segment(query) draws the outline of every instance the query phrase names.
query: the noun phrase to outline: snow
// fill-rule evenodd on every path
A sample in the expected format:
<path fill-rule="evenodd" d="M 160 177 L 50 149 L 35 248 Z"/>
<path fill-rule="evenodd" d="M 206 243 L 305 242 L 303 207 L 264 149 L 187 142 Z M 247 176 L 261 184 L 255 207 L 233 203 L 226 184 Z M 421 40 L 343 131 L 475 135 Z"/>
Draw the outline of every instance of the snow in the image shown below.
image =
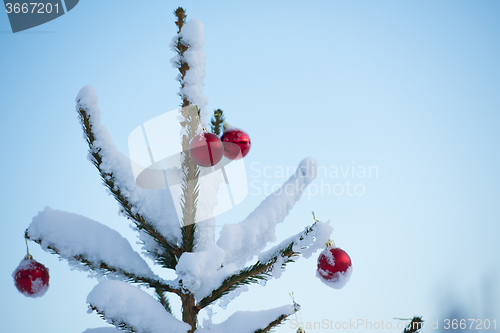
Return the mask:
<path fill-rule="evenodd" d="M 286 259 L 280 255 L 280 251 L 293 242 L 292 250 L 297 253 L 301 253 L 303 257 L 308 258 L 315 252 L 323 248 L 326 241 L 329 237 L 333 229 L 329 224 L 329 221 L 325 223 L 325 222 L 318 221 L 307 234 L 305 229 L 304 231 L 283 241 L 278 245 L 260 254 L 258 258 L 260 262 L 267 262 L 276 256 L 278 257 L 276 261 L 273 265 L 271 273 L 273 278 L 280 278 L 285 269 L 282 266 Z M 301 257 L 291 257 L 292 261 L 296 261 Z"/>
<path fill-rule="evenodd" d="M 203 93 L 203 81 L 205 77 L 205 55 L 203 49 L 205 43 L 203 35 L 204 29 L 203 23 L 196 18 L 192 18 L 185 24 L 179 34 L 173 38 L 173 42 L 170 47 L 175 51 L 174 46 L 180 36 L 184 45 L 189 45 L 188 51 L 184 52 L 183 59 L 189 64 L 189 68 L 184 78 L 184 86 L 180 91 L 190 102 L 198 107 L 201 111 L 201 122 L 204 127 L 207 123 L 207 114 L 206 107 L 208 103 L 207 97 Z M 174 68 L 178 68 L 178 64 L 181 60 L 179 55 L 170 60 Z"/>
<path fill-rule="evenodd" d="M 224 250 L 219 247 L 215 242 L 215 218 L 212 217 L 196 223 L 194 249 L 192 253 L 185 253 L 180 257 L 175 271 L 183 282 L 183 287 L 194 293 L 196 299 L 199 300 L 209 295 L 213 289 L 217 288 L 227 276 L 233 273 L 238 268 L 233 265 L 227 265 L 223 268 L 221 268 L 225 254 Z M 223 180 L 219 169 L 219 173 L 214 172 L 199 178 L 199 190 L 197 216 L 197 221 L 201 213 L 204 216 L 212 216 L 217 205 L 217 191 Z"/>
<path fill-rule="evenodd" d="M 325 222 L 317 221 L 313 228 L 314 231 L 309 233 L 301 240 L 296 240 L 294 244 L 293 250 L 297 252 L 301 252 L 302 256 L 307 259 L 312 256 L 312 254 L 319 250 L 323 250 L 325 245 L 333 231 L 333 227 L 329 225 L 330 221 Z"/>
<path fill-rule="evenodd" d="M 104 314 L 105 319 L 109 322 L 114 321 L 117 323 L 123 322 L 133 327 L 136 332 L 163 333 L 165 332 L 176 333 L 185 333 L 190 329 L 190 325 L 178 320 L 165 310 L 161 304 L 151 296 L 145 292 L 125 282 L 113 280 L 104 280 L 94 287 L 87 297 L 87 303 L 95 307 Z"/>
<path fill-rule="evenodd" d="M 338 272 L 329 280 L 326 279 L 321 276 L 319 272 L 320 268 L 316 273 L 316 276 L 326 285 L 332 288 L 336 289 L 340 289 L 344 287 L 349 281 L 350 278 L 352 274 L 352 266 L 351 266 L 344 272 Z M 328 272 L 324 272 L 325 276 Z"/>
<path fill-rule="evenodd" d="M 94 88 L 90 85 L 85 85 L 79 92 L 76 98 L 76 101 L 82 109 L 87 109 L 93 111 L 93 117 L 99 118 L 100 116 L 100 111 L 97 106 L 97 101 L 98 99 L 97 94 Z"/>
<path fill-rule="evenodd" d="M 293 242 L 294 244 L 292 248 L 293 252 L 300 252 L 303 257 L 307 259 L 314 253 L 319 250 L 324 248 L 325 244 L 333 230 L 328 221 L 326 222 L 318 221 L 307 234 L 305 230 L 283 241 L 279 244 L 266 251 L 261 253 L 258 257 L 259 261 L 263 262 L 267 262 L 281 250 Z"/>
<path fill-rule="evenodd" d="M 231 264 L 221 267 L 222 260 L 224 256 L 224 251 L 213 244 L 213 246 L 203 251 L 182 254 L 176 267 L 176 271 L 179 279 L 182 279 L 182 284 L 184 288 L 190 291 L 194 294 L 196 300 L 198 301 L 211 294 L 213 290 L 219 287 L 226 277 L 237 271 L 237 267 Z"/>
<path fill-rule="evenodd" d="M 143 255 L 154 261 L 158 258 L 157 257 L 156 255 L 166 255 L 165 251 L 152 236 L 151 236 L 144 230 L 140 230 L 139 233 L 139 239 L 143 242 L 137 242 L 138 244 L 142 244 Z"/>
<path fill-rule="evenodd" d="M 197 301 L 210 295 L 212 291 L 220 286 L 226 277 L 236 273 L 244 261 L 231 262 L 226 259 L 235 257 L 232 251 L 238 250 L 244 255 L 245 250 L 236 242 L 241 240 L 235 237 L 230 245 L 224 248 L 225 240 L 215 243 L 213 230 L 214 218 L 201 223 L 197 223 L 197 245 L 193 253 L 184 253 L 179 260 L 176 269 L 178 276 L 182 281 L 183 287 L 193 293 Z M 276 223 L 281 222 L 292 208 L 294 203 L 298 200 L 305 187 L 313 180 L 317 173 L 317 164 L 315 160 L 308 158 L 301 162 L 296 172 L 283 186 L 286 190 L 279 194 L 272 194 L 243 222 L 238 225 L 225 225 L 222 230 L 226 230 L 226 236 L 235 230 L 248 238 L 242 240 L 254 249 L 247 257 L 251 259 L 254 255 L 258 255 L 268 242 L 275 240 L 274 229 Z M 271 256 L 276 255 L 276 251 L 294 242 L 294 251 L 303 253 L 308 257 L 323 246 L 331 233 L 332 229 L 327 223 L 318 222 L 311 233 L 306 234 L 302 232 L 259 256 L 260 262 L 267 262 Z M 273 277 L 280 278 L 282 271 L 281 265 L 285 259 L 278 259 L 278 263 L 274 265 L 272 272 Z M 266 223 L 260 231 L 255 229 L 263 219 Z M 230 295 L 221 304 L 226 304 L 232 299 Z M 240 247 L 235 249 L 235 245 Z"/>
<path fill-rule="evenodd" d="M 271 194 L 243 221 L 237 224 L 227 224 L 222 228 L 219 239 L 217 243 L 225 252 L 224 264 L 229 263 L 234 263 L 241 268 L 244 264 L 262 251 L 268 243 L 276 240 L 275 229 L 276 224 L 281 223 L 299 199 L 307 186 L 316 178 L 318 164 L 313 158 L 306 158 L 300 162 L 299 166 L 294 174 L 283 184 L 281 188 Z"/>
<path fill-rule="evenodd" d="M 281 256 L 279 256 L 273 266 L 272 271 L 272 276 L 275 278 L 280 278 L 284 269 L 282 266 L 285 261 L 285 258 Z"/>
<path fill-rule="evenodd" d="M 176 244 L 181 237 L 181 233 L 177 216 L 172 199 L 168 190 L 143 189 L 136 184 L 132 170 L 132 165 L 130 160 L 116 149 L 107 130 L 100 122 L 100 110 L 97 104 L 97 94 L 92 86 L 88 85 L 81 89 L 76 98 L 76 108 L 77 112 L 81 109 L 85 111 L 89 117 L 89 121 L 95 136 L 94 147 L 94 151 L 98 150 L 102 158 L 101 168 L 105 173 L 113 174 L 115 182 L 115 187 L 120 189 L 121 193 L 129 202 L 133 207 L 133 212 L 141 214 L 145 219 L 153 224 L 159 233 L 160 233 L 171 243 Z M 90 154 L 88 159 L 92 160 Z M 142 241 L 148 242 L 148 239 Z"/>
<path fill-rule="evenodd" d="M 196 211 L 197 234 L 196 238 L 197 240 L 196 246 L 206 246 L 204 245 L 208 240 L 209 244 L 214 242 L 215 220 L 213 219 L 216 208 L 222 208 L 219 206 L 225 206 L 223 202 L 219 203 L 218 198 L 218 193 L 226 191 L 223 178 L 222 171 L 217 169 L 207 168 L 200 168 L 200 175 L 198 179 L 198 191 L 199 189 L 197 212 Z"/>
<path fill-rule="evenodd" d="M 71 262 L 77 264 L 75 256 L 82 256 L 91 262 L 94 268 L 98 268 L 101 263 L 105 263 L 110 267 L 116 268 L 141 277 L 155 277 L 153 272 L 139 254 L 133 250 L 129 242 L 116 231 L 100 223 L 80 215 L 47 208 L 34 217 L 28 229 L 28 236 L 34 240 L 42 240 L 41 247 L 46 250 L 50 247 L 57 249 L 60 255 Z"/>
<path fill-rule="evenodd" d="M 220 307 L 225 310 L 228 304 L 233 300 L 238 297 L 241 293 L 249 291 L 249 287 L 247 285 L 243 285 L 241 286 L 240 286 L 236 289 L 221 297 L 218 302 L 219 307 Z"/>
<path fill-rule="evenodd" d="M 220 264 L 224 255 L 223 249 L 213 247 L 212 251 L 188 252 L 183 253 L 178 262 L 176 268 L 176 272 L 183 282 L 183 286 L 193 292 L 200 288 L 201 284 L 206 282 L 201 279 L 205 278 L 213 272 L 220 268 Z"/>
<path fill-rule="evenodd" d="M 231 275 L 237 271 L 237 267 L 232 264 L 228 264 L 214 272 L 201 276 L 203 282 L 198 290 L 194 294 L 197 301 L 201 299 L 210 295 L 212 291 L 219 287 L 226 278 Z"/>
<path fill-rule="evenodd" d="M 25 296 L 35 298 L 42 297 L 47 291 L 49 287 L 49 283 L 45 284 L 43 278 L 40 276 L 34 279 L 30 278 L 31 282 L 31 287 L 30 292 L 17 290 Z M 23 270 L 33 270 L 38 268 L 37 262 L 32 259 L 23 259 L 15 270 L 12 275 L 13 278 L 16 279 L 16 275 Z M 48 268 L 44 267 L 47 271 L 48 273 Z"/>
<path fill-rule="evenodd" d="M 259 329 L 264 329 L 271 322 L 283 315 L 288 315 L 293 314 L 295 309 L 293 305 L 286 305 L 284 306 L 268 310 L 254 311 L 243 311 L 237 312 L 232 315 L 225 321 L 219 324 L 215 324 L 205 323 L 205 327 L 199 328 L 194 333 L 252 333 Z"/>
<path fill-rule="evenodd" d="M 178 278 L 182 280 L 184 288 L 192 292 L 197 300 L 204 298 L 220 285 L 226 277 L 234 273 L 248 261 L 260 253 L 267 243 L 275 241 L 275 225 L 282 221 L 300 198 L 305 188 L 317 176 L 317 163 L 314 159 L 306 158 L 300 164 L 294 175 L 277 191 L 264 200 L 258 208 L 244 221 L 236 225 L 226 225 L 222 230 L 219 241 L 215 243 L 215 222 L 213 218 L 197 223 L 194 252 L 184 254 L 179 260 L 176 270 Z M 100 124 L 100 111 L 97 105 L 97 94 L 91 86 L 83 87 L 77 97 L 77 110 L 81 109 L 87 112 L 95 136 L 94 149 L 98 149 L 102 157 L 101 167 L 104 172 L 113 174 L 116 185 L 134 207 L 134 212 L 137 212 L 153 223 L 157 230 L 168 240 L 177 245 L 181 236 L 175 206 L 167 190 L 149 190 L 138 187 L 134 180 L 130 160 L 117 151 L 105 127 Z M 208 216 L 217 205 L 216 189 L 221 183 L 221 177 L 206 177 L 201 177 L 200 187 L 208 189 L 203 191 L 203 198 L 208 197 L 212 200 L 202 200 L 204 205 L 198 207 L 200 212 L 205 212 Z M 199 38 L 203 28 L 194 21 L 192 27 L 188 23 L 188 29 L 183 29 L 186 40 L 193 42 L 191 50 L 195 51 L 201 49 L 203 43 L 194 42 L 196 34 Z M 139 237 L 144 243 L 144 250 L 163 253 L 153 238 L 142 232 Z M 275 270 L 274 274 L 278 276 L 281 270 Z M 109 257 L 106 262 L 110 264 Z"/>
<path fill-rule="evenodd" d="M 273 258 L 278 256 L 278 260 L 273 265 L 271 269 L 271 276 L 267 277 L 267 280 L 274 278 L 280 278 L 285 269 L 282 265 L 286 259 L 280 255 L 280 251 L 288 246 L 293 242 L 292 250 L 301 254 L 303 257 L 308 258 L 314 253 L 324 248 L 324 245 L 329 238 L 333 229 L 328 222 L 324 222 L 318 221 L 309 232 L 303 231 L 281 242 L 281 243 L 262 253 L 258 256 L 258 260 L 263 263 L 269 262 Z M 232 264 L 227 264 L 213 273 L 209 273 L 205 274 L 198 272 L 198 278 L 203 279 L 199 289 L 194 291 L 195 297 L 198 300 L 211 294 L 211 291 L 219 287 L 227 276 L 234 274 L 238 272 L 236 265 Z M 218 303 L 220 307 L 224 309 L 229 303 L 243 292 L 248 291 L 248 286 L 241 286 L 220 298 Z M 265 286 L 266 280 L 261 280 L 261 285 Z M 191 265 L 195 266 L 199 265 L 193 260 Z M 290 258 L 296 262 L 300 257 Z M 203 265 L 203 262 L 198 264 Z"/>
<path fill-rule="evenodd" d="M 210 295 L 212 291 L 220 286 L 226 277 L 236 273 L 244 262 L 227 262 L 227 258 L 231 256 L 234 249 L 229 247 L 223 248 L 224 242 L 214 243 L 213 225 L 214 221 L 210 219 L 202 223 L 197 223 L 197 245 L 194 253 L 183 253 L 176 268 L 176 272 L 183 283 L 183 287 L 192 292 L 196 300 L 200 300 L 205 297 Z M 258 209 L 247 218 L 244 230 L 237 230 L 244 235 L 257 238 L 266 238 L 270 241 L 275 239 L 274 228 L 277 222 L 281 222 L 299 198 L 304 189 L 316 176 L 317 164 L 313 159 L 305 159 L 300 164 L 296 172 L 283 187 L 289 190 L 277 196 L 270 195 Z M 290 238 L 263 254 L 259 253 L 266 244 L 264 241 L 259 244 L 246 242 L 255 248 L 249 257 L 250 259 L 256 254 L 261 262 L 266 262 L 281 249 L 294 242 L 294 251 L 303 253 L 307 258 L 319 249 L 323 247 L 332 230 L 328 223 L 318 222 L 308 234 L 302 232 Z M 280 265 L 285 261 L 281 257 L 272 269 L 272 276 L 279 279 L 283 270 Z M 238 294 L 244 291 L 238 289 L 227 295 L 219 304 L 225 306 Z M 253 228 L 258 224 L 257 218 L 264 219 L 268 218 L 269 214 L 276 219 L 267 220 L 262 232 Z M 272 233 L 272 238 L 264 233 Z M 228 226 L 223 227 L 227 234 Z M 293 191 L 289 191 L 292 184 Z M 235 237 L 234 242 L 239 241 Z"/>

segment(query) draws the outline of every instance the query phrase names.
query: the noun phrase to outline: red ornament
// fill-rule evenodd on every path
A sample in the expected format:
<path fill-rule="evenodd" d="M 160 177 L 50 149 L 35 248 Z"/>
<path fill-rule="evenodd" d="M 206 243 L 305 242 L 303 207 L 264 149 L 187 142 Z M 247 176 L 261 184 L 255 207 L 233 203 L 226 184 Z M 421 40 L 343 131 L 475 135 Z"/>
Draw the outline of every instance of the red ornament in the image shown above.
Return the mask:
<path fill-rule="evenodd" d="M 189 153 L 191 158 L 194 162 L 200 166 L 205 167 L 210 167 L 215 165 L 222 159 L 223 153 L 223 146 L 221 141 L 217 135 L 207 132 L 203 132 L 192 139 L 190 143 L 189 149 Z"/>
<path fill-rule="evenodd" d="M 12 275 L 13 276 L 15 285 L 19 292 L 26 296 L 35 298 L 43 296 L 46 292 L 49 286 L 49 272 L 47 267 L 31 258 L 28 254 L 21 262 Z"/>
<path fill-rule="evenodd" d="M 318 259 L 317 274 L 321 281 L 334 288 L 339 289 L 343 287 L 348 281 L 352 272 L 352 265 L 351 260 L 348 254 L 340 248 L 336 247 L 332 241 L 328 241 L 326 249 L 322 251 Z"/>
<path fill-rule="evenodd" d="M 224 146 L 224 154 L 228 159 L 235 160 L 239 159 L 246 156 L 250 150 L 251 144 L 248 134 L 239 129 L 233 128 L 225 131 L 221 138 L 221 140 Z"/>

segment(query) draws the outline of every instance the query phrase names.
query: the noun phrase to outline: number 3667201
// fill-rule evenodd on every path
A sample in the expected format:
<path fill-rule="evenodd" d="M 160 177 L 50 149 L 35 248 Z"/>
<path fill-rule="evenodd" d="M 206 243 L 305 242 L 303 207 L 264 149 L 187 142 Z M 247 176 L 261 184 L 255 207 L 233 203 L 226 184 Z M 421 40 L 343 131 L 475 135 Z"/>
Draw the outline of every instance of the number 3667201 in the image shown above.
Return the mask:
<path fill-rule="evenodd" d="M 45 14 L 49 14 L 53 12 L 58 13 L 59 8 L 59 4 L 52 5 L 51 3 L 6 3 L 6 11 L 8 14 L 13 13 L 17 14 L 20 13 L 26 14 L 28 13 Z"/>
<path fill-rule="evenodd" d="M 455 319 L 451 320 L 446 318 L 444 321 L 444 329 L 453 329 L 453 330 L 470 328 L 468 330 L 477 329 L 485 329 L 487 330 L 491 328 L 495 330 L 497 329 L 496 323 L 497 325 L 496 319 L 491 321 L 488 319 L 483 320 L 479 319 L 460 319 L 462 320 Z"/>

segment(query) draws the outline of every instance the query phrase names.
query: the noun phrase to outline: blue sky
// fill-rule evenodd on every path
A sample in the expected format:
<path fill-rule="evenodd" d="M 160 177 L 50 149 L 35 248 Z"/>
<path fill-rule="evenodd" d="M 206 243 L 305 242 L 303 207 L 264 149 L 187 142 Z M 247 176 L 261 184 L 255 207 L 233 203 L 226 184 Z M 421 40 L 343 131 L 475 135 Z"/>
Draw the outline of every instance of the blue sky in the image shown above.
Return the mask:
<path fill-rule="evenodd" d="M 312 183 L 324 192 L 307 192 L 277 231 L 281 240 L 312 223 L 311 210 L 322 220 L 332 220 L 334 241 L 352 256 L 354 272 L 348 285 L 340 291 L 327 288 L 315 277 L 316 255 L 290 266 L 279 280 L 270 281 L 266 287 L 254 286 L 213 318 L 217 322 L 236 310 L 255 310 L 290 303 L 288 292 L 294 291 L 304 321 L 367 319 L 376 322 L 420 315 L 432 323 L 458 313 L 465 318 L 493 319 L 500 311 L 500 293 L 499 246 L 500 224 L 499 203 L 500 81 L 500 4 L 495 1 L 314 1 L 306 4 L 296 1 L 208 2 L 180 1 L 120 2 L 82 1 L 70 12 L 53 21 L 21 33 L 11 34 L 7 14 L 0 14 L 0 94 L 3 190 L 1 196 L 3 233 L 0 318 L 5 332 L 82 332 L 87 328 L 106 326 L 96 314 L 87 314 L 86 296 L 97 282 L 32 244 L 33 257 L 51 269 L 50 290 L 41 299 L 27 299 L 14 289 L 11 273 L 25 254 L 23 232 L 33 217 L 46 206 L 84 215 L 119 230 L 135 244 L 134 234 L 118 214 L 117 204 L 108 196 L 93 165 L 86 160 L 87 149 L 74 108 L 74 98 L 82 86 L 92 84 L 98 93 L 102 119 L 120 151 L 127 153 L 127 138 L 132 130 L 149 119 L 174 109 L 179 105 L 177 74 L 170 64 L 169 42 L 176 31 L 172 11 L 180 5 L 205 24 L 206 79 L 204 92 L 209 100 L 208 110 L 223 108 L 228 121 L 250 133 L 253 148 L 245 159 L 249 181 L 262 190 L 259 196 L 255 190 L 236 208 L 220 216 L 218 224 L 240 222 L 264 197 L 264 181 L 277 185 L 285 181 L 278 171 L 297 165 L 305 157 L 312 156 L 326 169 L 376 166 L 379 175 L 367 178 L 324 175 Z M 347 181 L 365 190 L 363 195 L 327 193 L 328 188 L 346 186 Z M 280 333 L 294 332 L 288 323 L 276 330 Z M 274 172 L 273 177 L 257 176 L 265 169 Z"/>

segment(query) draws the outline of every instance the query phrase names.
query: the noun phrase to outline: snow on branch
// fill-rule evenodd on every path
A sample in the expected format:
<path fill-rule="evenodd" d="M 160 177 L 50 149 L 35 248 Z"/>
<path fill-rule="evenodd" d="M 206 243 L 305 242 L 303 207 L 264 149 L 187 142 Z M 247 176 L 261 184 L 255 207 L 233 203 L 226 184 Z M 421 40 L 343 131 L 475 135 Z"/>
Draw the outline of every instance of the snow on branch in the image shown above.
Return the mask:
<path fill-rule="evenodd" d="M 207 119 L 206 105 L 208 104 L 208 99 L 203 93 L 204 80 L 205 76 L 205 56 L 203 48 L 205 43 L 203 35 L 204 29 L 203 23 L 195 18 L 192 18 L 179 29 L 181 29 L 177 36 L 174 37 L 170 48 L 177 53 L 175 57 L 171 59 L 172 67 L 180 69 L 180 75 L 179 80 L 181 83 L 181 88 L 179 94 L 183 100 L 183 107 L 188 104 L 196 105 L 200 111 L 201 123 L 205 126 Z"/>
<path fill-rule="evenodd" d="M 177 333 L 186 333 L 191 327 L 190 325 L 178 320 L 165 310 L 163 306 L 150 295 L 136 287 L 132 286 L 125 282 L 113 280 L 104 280 L 94 287 L 87 297 L 87 301 L 90 309 L 99 313 L 107 321 L 120 328 L 139 333 L 162 333 L 166 332 Z"/>
<path fill-rule="evenodd" d="M 317 221 L 300 233 L 285 240 L 276 246 L 260 254 L 258 258 L 262 262 L 268 262 L 281 255 L 289 248 L 293 252 L 302 254 L 303 258 L 308 258 L 315 252 L 320 249 L 323 249 L 331 234 L 333 229 L 328 222 Z"/>
<path fill-rule="evenodd" d="M 232 315 L 225 321 L 219 324 L 209 324 L 205 327 L 199 328 L 194 333 L 262 333 L 267 332 L 272 328 L 278 325 L 290 315 L 298 311 L 298 307 L 291 305 L 287 305 L 272 309 L 257 311 L 243 311 L 237 312 Z"/>
<path fill-rule="evenodd" d="M 256 283 L 273 278 L 279 278 L 288 263 L 296 261 L 297 256 L 300 254 L 307 258 L 319 249 L 323 248 L 333 229 L 328 223 L 318 221 L 313 224 L 300 233 L 285 240 L 278 245 L 260 255 L 257 263 L 239 270 L 228 276 L 207 296 L 200 300 L 197 306 L 202 308 L 207 306 L 224 296 L 231 298 L 228 294 L 232 292 L 238 292 L 237 289 L 249 284 Z"/>
<path fill-rule="evenodd" d="M 158 260 L 164 267 L 171 268 L 175 267 L 176 255 L 180 256 L 177 244 L 181 237 L 181 233 L 175 208 L 169 194 L 166 190 L 159 190 L 143 189 L 136 185 L 133 175 L 131 161 L 116 149 L 107 130 L 100 122 L 100 112 L 97 102 L 97 94 L 92 86 L 88 85 L 81 89 L 76 98 L 76 109 L 80 117 L 81 122 L 89 147 L 89 158 L 99 170 L 104 183 L 122 207 L 122 212 L 128 216 L 136 225 L 139 230 L 143 231 L 151 237 L 140 237 L 145 243 L 146 249 L 156 255 Z M 157 244 L 151 244 L 151 238 L 155 240 Z"/>
<path fill-rule="evenodd" d="M 155 275 L 141 256 L 133 250 L 129 242 L 116 231 L 102 224 L 80 215 L 56 210 L 47 207 L 41 212 L 35 216 L 27 230 L 27 236 L 41 245 L 44 250 L 51 249 L 56 252 L 63 258 L 73 263 L 83 262 L 87 268 L 98 271 L 102 268 L 107 268 L 108 271 L 121 272 L 130 276 L 142 277 L 146 279 L 156 279 Z"/>
<path fill-rule="evenodd" d="M 196 300 L 200 300 L 206 297 L 212 293 L 214 289 L 221 285 L 225 279 L 236 271 L 237 267 L 231 264 L 221 267 L 222 259 L 225 253 L 213 243 L 213 246 L 203 251 L 191 252 L 183 253 L 176 268 L 176 273 L 178 274 L 178 278 L 182 280 L 182 286 L 191 292 L 195 296 Z"/>
<path fill-rule="evenodd" d="M 284 183 L 282 187 L 270 195 L 243 221 L 237 224 L 227 224 L 222 229 L 217 244 L 227 253 L 223 263 L 234 263 L 240 267 L 264 249 L 267 244 L 276 240 L 275 229 L 276 224 L 281 223 L 299 199 L 307 186 L 317 177 L 317 162 L 311 158 L 306 158 L 300 162 L 299 166 L 295 173 Z"/>

